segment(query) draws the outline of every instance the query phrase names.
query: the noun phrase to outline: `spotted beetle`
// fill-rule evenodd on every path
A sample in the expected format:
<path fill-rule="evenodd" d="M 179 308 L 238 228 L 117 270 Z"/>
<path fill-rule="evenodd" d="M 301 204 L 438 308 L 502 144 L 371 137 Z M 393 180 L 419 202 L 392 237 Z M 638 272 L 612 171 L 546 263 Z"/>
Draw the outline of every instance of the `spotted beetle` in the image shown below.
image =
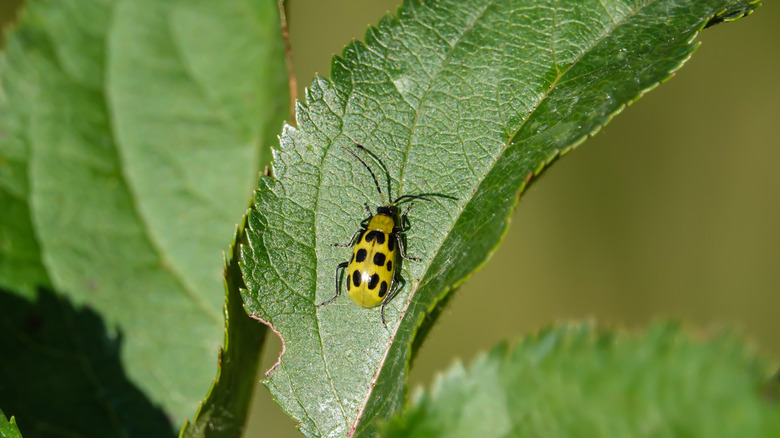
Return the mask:
<path fill-rule="evenodd" d="M 345 269 L 347 273 L 347 291 L 354 303 L 365 308 L 372 308 L 381 305 L 381 321 L 386 328 L 385 307 L 405 284 L 400 272 L 396 258 L 396 253 L 406 260 L 419 261 L 417 257 L 409 257 L 406 253 L 402 236 L 410 227 L 408 215 L 414 203 L 410 203 L 405 212 L 401 215 L 398 204 L 416 199 L 431 201 L 428 197 L 435 196 L 455 199 L 451 196 L 436 194 L 403 195 L 387 204 L 376 176 L 366 162 L 350 149 L 342 148 L 360 162 L 369 172 L 375 184 L 383 205 L 377 207 L 374 215 L 366 202 L 364 206 L 369 216 L 360 222 L 360 227 L 347 244 L 333 244 L 334 247 L 346 248 L 354 246 L 351 260 L 339 264 L 335 271 L 336 294 L 331 298 L 319 304 L 320 308 L 339 298 L 341 291 L 340 283 Z M 376 156 L 361 145 L 356 145 L 357 149 L 366 153 L 384 170 L 387 177 L 388 198 L 390 196 L 390 180 L 385 166 Z"/>

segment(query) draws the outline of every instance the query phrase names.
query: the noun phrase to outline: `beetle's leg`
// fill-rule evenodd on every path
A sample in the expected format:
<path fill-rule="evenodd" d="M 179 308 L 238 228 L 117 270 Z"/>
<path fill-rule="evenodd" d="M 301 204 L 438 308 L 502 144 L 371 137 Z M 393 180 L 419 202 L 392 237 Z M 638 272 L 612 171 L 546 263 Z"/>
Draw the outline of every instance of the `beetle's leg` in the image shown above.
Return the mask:
<path fill-rule="evenodd" d="M 422 259 L 415 257 L 411 257 L 407 255 L 405 249 L 402 236 L 399 234 L 395 234 L 396 238 L 396 242 L 398 246 L 399 253 L 404 259 L 412 261 L 419 261 Z"/>
<path fill-rule="evenodd" d="M 387 296 L 384 300 L 381 307 L 381 319 L 384 327 L 387 328 L 385 316 L 385 306 L 393 299 L 400 289 L 402 289 L 405 284 L 405 280 L 400 276 L 396 274 L 393 283 L 392 287 Z"/>
<path fill-rule="evenodd" d="M 338 298 L 341 292 L 340 281 L 343 275 L 339 275 L 339 271 L 341 270 L 342 274 L 344 269 L 348 266 L 349 262 L 343 262 L 338 265 L 336 269 L 335 276 L 336 294 L 331 298 L 319 304 L 318 307 L 321 307 L 331 303 Z"/>
<path fill-rule="evenodd" d="M 361 227 L 363 228 L 367 228 L 370 221 L 373 217 L 373 215 L 369 206 L 368 203 L 365 203 L 364 206 L 368 214 L 366 218 L 361 221 Z"/>
<path fill-rule="evenodd" d="M 352 247 L 355 243 L 358 238 L 358 237 L 364 230 L 365 229 L 360 229 L 354 233 L 349 243 L 345 244 L 332 244 L 333 247 L 341 248 L 345 248 Z"/>
<path fill-rule="evenodd" d="M 414 204 L 411 202 L 405 212 L 401 215 L 400 225 L 393 228 L 393 231 L 397 233 L 399 232 L 403 232 L 407 231 L 410 227 L 410 223 L 408 217 L 408 215 Z"/>
<path fill-rule="evenodd" d="M 404 232 L 410 228 L 410 223 L 408 217 L 408 215 L 410 211 L 414 205 L 414 203 L 410 203 L 408 207 L 404 213 L 401 218 L 401 226 Z"/>

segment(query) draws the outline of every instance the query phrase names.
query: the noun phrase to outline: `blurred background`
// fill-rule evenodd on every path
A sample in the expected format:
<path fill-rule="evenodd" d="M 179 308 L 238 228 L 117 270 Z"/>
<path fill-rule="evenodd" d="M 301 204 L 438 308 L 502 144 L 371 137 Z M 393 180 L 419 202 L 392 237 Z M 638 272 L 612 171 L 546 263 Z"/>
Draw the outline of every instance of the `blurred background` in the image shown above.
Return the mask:
<path fill-rule="evenodd" d="M 776 128 L 780 125 L 780 11 L 777 2 L 767 2 L 755 14 L 739 21 L 709 28 L 700 35 L 701 47 L 673 79 L 647 94 L 576 150 L 554 163 L 522 196 L 505 239 L 486 266 L 474 274 L 457 293 L 424 344 L 410 375 L 410 387 L 426 386 L 456 358 L 467 362 L 503 339 L 513 340 L 556 322 L 592 320 L 601 326 L 640 330 L 656 319 L 671 318 L 682 320 L 691 332 L 705 336 L 726 327 L 734 328 L 773 365 L 780 359 L 780 142 Z M 396 11 L 399 1 L 288 0 L 287 16 L 299 97 L 317 72 L 328 75 L 330 59 L 353 38 L 362 39 L 367 26 L 378 22 L 383 14 Z M 275 404 L 260 383 L 247 436 L 298 437 L 294 424 Z M 20 0 L 0 0 L 0 22 L 12 21 Z M 266 368 L 275 362 L 281 345 L 274 336 L 262 359 Z"/>

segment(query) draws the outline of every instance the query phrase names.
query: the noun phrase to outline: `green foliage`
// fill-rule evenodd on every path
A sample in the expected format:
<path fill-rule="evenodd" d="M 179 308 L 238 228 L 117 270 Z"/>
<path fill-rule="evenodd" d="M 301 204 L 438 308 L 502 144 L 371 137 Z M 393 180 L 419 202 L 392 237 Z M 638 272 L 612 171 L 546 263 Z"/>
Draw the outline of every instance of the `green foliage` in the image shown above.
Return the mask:
<path fill-rule="evenodd" d="M 260 180 L 240 257 L 234 245 L 220 273 L 217 257 L 241 212 L 288 103 L 276 2 L 261 0 L 107 0 L 30 0 L 17 28 L 9 35 L 0 73 L 0 346 L 0 407 L 19 418 L 28 437 L 57 433 L 84 436 L 171 436 L 208 390 L 224 315 L 225 329 L 217 377 L 195 417 L 180 431 L 182 436 L 235 436 L 240 433 L 253 387 L 264 329 L 242 311 L 240 288 L 251 316 L 269 322 L 284 338 L 285 354 L 266 384 L 308 436 L 373 435 L 380 421 L 393 417 L 405 403 L 407 370 L 418 347 L 455 288 L 485 261 L 500 240 L 518 195 L 550 162 L 591 136 L 627 105 L 674 73 L 698 46 L 692 41 L 702 28 L 748 15 L 757 5 L 749 0 L 570 1 L 554 2 L 480 0 L 408 3 L 333 60 L 332 81 L 317 79 L 296 111 L 299 127 L 285 129 L 270 174 Z M 368 174 L 342 149 L 358 142 L 375 152 L 387 164 L 395 195 L 433 192 L 458 198 L 415 203 L 407 243 L 408 252 L 423 261 L 403 263 L 404 290 L 387 306 L 388 328 L 380 324 L 379 309 L 360 309 L 345 295 L 328 307 L 315 306 L 334 294 L 333 273 L 350 252 L 330 246 L 348 240 L 364 216 L 363 202 L 380 203 Z M 693 366 L 732 344 L 683 345 L 679 358 L 659 355 L 658 377 L 673 383 L 672 364 L 703 391 L 707 382 L 748 367 L 747 379 L 709 388 L 740 391 L 739 420 L 767 406 L 744 388 L 765 372 L 735 347 L 709 374 Z M 605 360 L 656 354 L 648 347 L 679 347 L 669 330 L 659 329 L 627 352 L 593 341 L 587 331 L 554 331 L 533 342 L 538 357 L 561 359 L 572 345 L 594 377 Z M 473 369 L 492 383 L 521 384 L 528 368 L 499 367 L 507 351 L 498 349 Z M 396 434 L 404 427 L 439 429 L 435 394 L 391 426 Z M 513 421 L 500 415 L 522 399 L 473 399 L 485 417 Z M 610 379 L 580 381 L 609 402 Z M 649 412 L 656 386 L 632 386 Z M 567 398 L 557 407 L 572 409 L 589 401 L 558 388 Z M 602 418 L 585 410 L 570 418 L 597 427 Z M 18 434 L 14 424 L 2 417 L 0 434 Z M 460 400 L 456 393 L 441 411 L 450 416 Z M 617 384 L 646 382 L 628 371 Z M 765 418 L 775 428 L 776 418 L 756 413 L 757 434 Z M 220 274 L 227 290 L 221 315 Z M 551 372 L 566 370 L 566 363 L 549 366 Z M 538 382 L 536 397 L 551 388 Z"/>
<path fill-rule="evenodd" d="M 780 410 L 776 398 L 768 398 L 761 390 L 769 373 L 767 366 L 730 336 L 721 336 L 705 343 L 695 343 L 674 326 L 658 324 L 642 337 L 611 331 L 599 331 L 587 326 L 553 328 L 526 339 L 510 349 L 504 344 L 477 358 L 468 370 L 458 363 L 437 380 L 430 391 L 420 395 L 403 415 L 391 421 L 383 430 L 384 437 L 551 437 L 735 437 L 780 437 Z"/>
<path fill-rule="evenodd" d="M 5 416 L 1 409 L 0 411 L 0 438 L 22 438 L 22 436 L 16 425 L 14 417 L 11 417 L 10 422 Z"/>
<path fill-rule="evenodd" d="M 673 0 L 646 2 L 619 1 L 519 2 L 476 0 L 468 2 L 406 2 L 395 17 L 387 17 L 367 32 L 365 43 L 354 42 L 332 63 L 331 80 L 316 79 L 307 92 L 306 103 L 297 107 L 298 128 L 285 129 L 269 176 L 261 178 L 249 224 L 248 246 L 242 246 L 242 266 L 248 290 L 244 295 L 247 310 L 273 326 L 284 339 L 285 353 L 266 383 L 276 399 L 309 436 L 373 435 L 377 419 L 388 418 L 404 404 L 406 375 L 413 354 L 451 292 L 486 259 L 502 237 L 517 196 L 544 167 L 594 133 L 631 102 L 672 75 L 698 47 L 692 40 L 705 26 L 749 14 L 757 5 L 749 1 Z M 444 199 L 414 204 L 407 250 L 422 262 L 406 262 L 401 270 L 407 285 L 387 307 L 388 330 L 379 322 L 379 309 L 362 309 L 343 297 L 325 308 L 315 305 L 333 295 L 335 266 L 349 257 L 349 252 L 330 245 L 347 241 L 364 217 L 363 202 L 379 203 L 369 175 L 340 147 L 350 147 L 360 142 L 383 159 L 397 194 L 434 192 L 458 197 L 457 202 Z"/>
<path fill-rule="evenodd" d="M 223 346 L 220 351 L 219 369 L 217 376 L 208 396 L 201 406 L 193 422 L 186 422 L 180 433 L 180 437 L 194 438 L 201 437 L 236 437 L 241 435 L 255 385 L 260 358 L 258 353 L 262 348 L 267 327 L 249 318 L 243 308 L 240 292 L 244 285 L 238 263 L 238 247 L 239 237 L 244 235 L 244 223 L 238 229 L 229 253 L 230 257 L 226 259 L 224 268 L 226 295 L 224 310 L 226 328 Z"/>
<path fill-rule="evenodd" d="M 215 357 L 223 328 L 220 256 L 247 204 L 258 174 L 286 111 L 288 96 L 277 4 L 268 0 L 233 0 L 225 2 L 172 0 L 159 1 L 31 0 L 26 6 L 15 29 L 8 35 L 2 60 L 0 114 L 0 299 L 0 322 L 5 326 L 1 343 L 26 351 L 17 357 L 3 355 L 0 361 L 0 406 L 18 419 L 29 437 L 57 427 L 64 434 L 87 436 L 171 436 L 207 392 L 216 372 Z M 238 374 L 246 389 L 220 413 L 241 424 L 255 376 L 261 329 L 253 329 L 240 341 L 250 367 Z"/>

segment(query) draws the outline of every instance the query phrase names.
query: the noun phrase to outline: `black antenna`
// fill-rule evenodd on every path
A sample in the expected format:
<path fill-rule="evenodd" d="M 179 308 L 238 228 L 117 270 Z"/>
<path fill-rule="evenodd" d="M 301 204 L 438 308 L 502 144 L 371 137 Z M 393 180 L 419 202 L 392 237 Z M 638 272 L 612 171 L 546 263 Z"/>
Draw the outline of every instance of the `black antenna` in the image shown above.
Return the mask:
<path fill-rule="evenodd" d="M 453 200 L 457 200 L 457 198 L 452 196 L 443 194 L 435 193 L 423 193 L 416 195 L 404 195 L 394 200 L 392 204 L 399 204 L 403 200 L 421 199 L 425 201 L 432 202 L 433 200 L 428 197 L 436 197 L 448 199 Z"/>
<path fill-rule="evenodd" d="M 416 195 L 404 195 L 399 197 L 392 201 L 391 205 L 395 205 L 407 201 L 418 199 L 430 202 L 434 201 L 428 197 L 435 197 L 453 200 L 457 200 L 456 197 L 448 195 L 436 193 L 423 193 Z M 387 181 L 388 198 L 392 200 L 391 191 L 391 182 L 388 170 L 383 162 L 372 152 L 361 145 L 356 143 L 355 145 L 357 149 L 362 151 L 371 157 L 382 169 L 385 173 Z M 357 159 L 367 169 L 371 176 L 382 200 L 383 206 L 386 202 L 375 174 L 363 159 L 359 157 L 356 153 L 349 149 L 342 146 L 341 148 Z"/>
<path fill-rule="evenodd" d="M 370 174 L 373 180 L 378 191 L 383 205 L 386 202 L 384 197 L 377 179 L 374 173 L 364 160 L 360 158 L 357 154 L 350 150 L 342 146 L 342 149 L 349 153 L 359 161 L 363 164 Z M 358 145 L 361 149 L 366 150 L 362 146 Z"/>
<path fill-rule="evenodd" d="M 362 145 L 356 143 L 356 147 L 371 157 L 373 161 L 379 165 L 384 172 L 386 177 L 388 195 L 388 199 L 392 199 L 391 181 L 388 170 L 383 161 L 378 158 L 374 153 L 366 148 Z"/>

